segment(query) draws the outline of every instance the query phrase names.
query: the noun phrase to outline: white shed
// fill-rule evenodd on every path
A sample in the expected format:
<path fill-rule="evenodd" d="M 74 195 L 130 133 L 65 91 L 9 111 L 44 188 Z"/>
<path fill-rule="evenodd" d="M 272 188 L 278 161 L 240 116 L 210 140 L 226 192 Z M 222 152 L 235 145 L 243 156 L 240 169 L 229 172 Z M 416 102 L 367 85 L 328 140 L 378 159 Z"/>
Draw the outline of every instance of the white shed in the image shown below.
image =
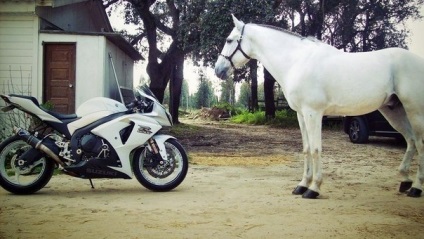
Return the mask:
<path fill-rule="evenodd" d="M 112 58 L 120 86 L 132 88 L 133 84 L 133 68 L 134 62 L 143 59 L 138 51 L 131 46 L 121 35 L 114 33 L 104 9 L 100 0 L 0 0 L 0 93 L 15 93 L 35 96 L 40 102 L 50 101 L 55 106 L 54 110 L 63 113 L 74 113 L 76 108 L 83 102 L 93 97 L 104 96 L 120 100 L 118 89 L 111 65 Z"/>

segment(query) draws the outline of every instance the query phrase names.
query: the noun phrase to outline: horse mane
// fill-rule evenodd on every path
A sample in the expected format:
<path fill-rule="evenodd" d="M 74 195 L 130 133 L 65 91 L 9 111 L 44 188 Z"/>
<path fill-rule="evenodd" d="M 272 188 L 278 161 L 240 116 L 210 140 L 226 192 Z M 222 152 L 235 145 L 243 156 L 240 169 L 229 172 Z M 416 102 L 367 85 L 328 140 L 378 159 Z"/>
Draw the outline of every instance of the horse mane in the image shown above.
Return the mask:
<path fill-rule="evenodd" d="M 300 35 L 300 34 L 284 29 L 280 27 L 270 25 L 260 24 L 252 24 L 255 25 L 263 27 L 268 28 L 275 30 L 280 31 L 287 34 L 300 38 L 301 40 L 306 39 L 307 39 L 313 42 L 322 42 L 312 36 L 305 37 Z"/>

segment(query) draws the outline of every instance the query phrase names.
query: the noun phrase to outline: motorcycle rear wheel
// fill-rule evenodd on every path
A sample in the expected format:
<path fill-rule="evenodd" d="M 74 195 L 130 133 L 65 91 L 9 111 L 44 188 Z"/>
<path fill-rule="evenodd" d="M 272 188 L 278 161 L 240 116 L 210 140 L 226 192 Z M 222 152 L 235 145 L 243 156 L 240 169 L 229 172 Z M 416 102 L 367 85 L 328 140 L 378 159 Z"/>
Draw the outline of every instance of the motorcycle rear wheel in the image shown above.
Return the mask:
<path fill-rule="evenodd" d="M 34 160 L 33 164 L 26 166 L 20 166 L 18 161 L 20 156 L 22 155 L 32 147 L 22 140 L 17 136 L 14 136 L 7 139 L 0 144 L 0 186 L 11 193 L 23 195 L 32 194 L 43 188 L 50 180 L 54 172 L 55 164 L 52 160 L 47 158 L 42 154 Z"/>
<path fill-rule="evenodd" d="M 146 148 L 136 153 L 132 163 L 134 174 L 138 181 L 145 187 L 150 190 L 160 192 L 169 191 L 175 188 L 183 182 L 188 170 L 188 158 L 184 149 L 178 141 L 174 139 L 169 139 L 164 142 L 168 159 L 163 165 L 152 166 L 148 162 L 154 161 L 154 155 Z"/>

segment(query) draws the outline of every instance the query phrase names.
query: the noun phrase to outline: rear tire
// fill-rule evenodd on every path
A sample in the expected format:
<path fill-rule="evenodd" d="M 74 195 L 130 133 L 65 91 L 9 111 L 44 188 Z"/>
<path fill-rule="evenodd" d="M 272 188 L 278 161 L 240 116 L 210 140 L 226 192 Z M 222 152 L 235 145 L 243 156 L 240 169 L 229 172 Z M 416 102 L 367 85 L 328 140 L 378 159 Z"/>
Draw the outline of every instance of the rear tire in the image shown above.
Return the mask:
<path fill-rule="evenodd" d="M 369 135 L 369 131 L 367 127 L 366 123 L 364 119 L 360 117 L 353 117 L 349 125 L 349 137 L 351 142 L 355 143 L 360 144 L 368 142 Z"/>
<path fill-rule="evenodd" d="M 24 195 L 28 194 L 32 194 L 43 188 L 50 180 L 54 172 L 55 164 L 53 160 L 47 158 L 42 154 L 38 157 L 35 158 L 34 163 L 25 167 L 18 165 L 18 158 L 32 147 L 26 143 L 17 136 L 14 136 L 7 139 L 0 144 L 0 186 L 11 193 Z"/>
<path fill-rule="evenodd" d="M 158 165 L 154 167 L 145 165 L 152 159 L 153 155 L 147 148 L 138 151 L 135 155 L 132 164 L 134 174 L 138 181 L 145 187 L 150 190 L 160 192 L 169 191 L 177 187 L 184 180 L 188 170 L 188 157 L 182 145 L 176 140 L 171 138 L 164 142 L 168 159 L 164 165 Z"/>

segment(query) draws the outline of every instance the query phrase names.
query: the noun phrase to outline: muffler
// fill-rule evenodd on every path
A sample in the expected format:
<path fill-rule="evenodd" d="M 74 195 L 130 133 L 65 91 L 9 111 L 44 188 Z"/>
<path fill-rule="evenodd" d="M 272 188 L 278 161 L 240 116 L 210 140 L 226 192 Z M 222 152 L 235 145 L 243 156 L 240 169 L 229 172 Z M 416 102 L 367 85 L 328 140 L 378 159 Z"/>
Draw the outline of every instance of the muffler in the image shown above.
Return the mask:
<path fill-rule="evenodd" d="M 14 127 L 14 132 L 23 140 L 34 148 L 39 150 L 43 152 L 58 163 L 60 165 L 64 167 L 65 165 L 53 151 L 55 150 L 53 150 L 43 143 L 43 141 L 32 135 L 27 131 L 24 129 L 16 127 Z"/>

